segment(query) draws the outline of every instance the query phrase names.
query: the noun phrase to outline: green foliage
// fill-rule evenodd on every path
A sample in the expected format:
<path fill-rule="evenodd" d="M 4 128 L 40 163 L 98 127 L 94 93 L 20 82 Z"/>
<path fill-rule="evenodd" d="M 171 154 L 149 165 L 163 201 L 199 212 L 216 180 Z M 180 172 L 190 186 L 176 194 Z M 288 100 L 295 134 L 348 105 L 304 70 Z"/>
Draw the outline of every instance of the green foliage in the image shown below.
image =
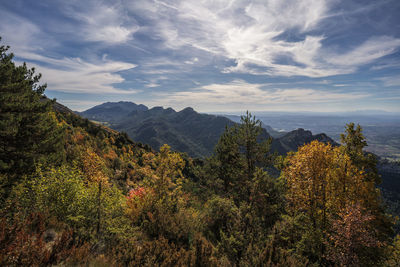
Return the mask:
<path fill-rule="evenodd" d="M 210 184 L 220 194 L 228 194 L 233 197 L 236 203 L 246 199 L 247 202 L 250 192 L 252 179 L 257 167 L 266 168 L 272 164 L 272 158 L 269 152 L 270 139 L 266 140 L 262 134 L 261 122 L 247 112 L 246 115 L 241 117 L 241 124 L 226 129 L 225 133 L 221 136 L 215 148 L 215 152 L 208 162 L 208 168 Z"/>
<path fill-rule="evenodd" d="M 51 112 L 52 101 L 48 100 L 42 96 L 47 85 L 38 85 L 41 75 L 35 75 L 34 69 L 28 69 L 25 63 L 20 66 L 15 66 L 13 59 L 13 54 L 7 53 L 8 47 L 1 45 L 0 50 L 0 160 L 0 173 L 2 180 L 0 184 L 2 193 L 1 198 L 3 202 L 8 196 L 9 190 L 18 180 L 23 174 L 28 174 L 35 170 L 35 164 L 40 163 L 45 164 L 50 162 L 54 164 L 62 163 L 64 158 L 63 147 L 63 129 L 57 125 L 56 117 Z"/>
<path fill-rule="evenodd" d="M 206 210 L 204 219 L 206 236 L 215 243 L 221 240 L 221 234 L 225 232 L 229 232 L 232 228 L 233 225 L 238 218 L 239 211 L 234 202 L 230 199 L 224 198 L 217 196 L 213 196 L 210 200 L 206 202 L 205 206 Z"/>
<path fill-rule="evenodd" d="M 250 205 L 252 213 L 252 218 L 258 220 L 263 229 L 267 229 L 271 228 L 284 212 L 285 205 L 284 192 L 284 188 L 283 181 L 272 177 L 266 172 L 261 169 L 257 168 L 251 183 L 250 196 Z"/>
<path fill-rule="evenodd" d="M 32 177 L 28 177 L 21 183 L 14 188 L 12 202 L 17 204 L 20 212 L 24 214 L 28 214 L 33 210 L 46 214 L 51 217 L 55 217 L 57 221 L 64 222 L 77 232 L 81 236 L 87 239 L 93 237 L 95 233 L 95 227 L 98 223 L 97 210 L 99 204 L 97 197 L 99 192 L 97 184 L 93 183 L 88 183 L 79 170 L 64 166 L 59 168 L 46 171 L 38 170 Z M 104 237 L 118 231 L 118 222 L 124 214 L 124 198 L 119 190 L 111 186 L 104 186 L 101 195 L 101 199 L 100 203 L 103 220 L 102 231 Z"/>
<path fill-rule="evenodd" d="M 342 147 L 346 154 L 350 156 L 350 158 L 355 165 L 366 173 L 367 177 L 370 181 L 374 181 L 376 185 L 380 184 L 381 180 L 377 170 L 377 160 L 374 154 L 364 152 L 363 149 L 368 145 L 362 131 L 361 125 L 357 125 L 356 129 L 354 123 L 350 123 L 346 125 L 345 134 L 341 134 L 341 139 Z"/>
<path fill-rule="evenodd" d="M 209 190 L 208 199 L 205 206 L 205 236 L 211 240 L 216 246 L 217 254 L 220 258 L 227 258 L 233 265 L 251 265 L 257 263 L 260 258 L 271 228 L 280 217 L 284 209 L 283 184 L 275 178 L 271 177 L 265 170 L 270 167 L 273 161 L 269 149 L 270 140 L 266 139 L 259 120 L 248 113 L 242 117 L 242 123 L 226 129 L 215 148 L 215 154 L 206 162 L 201 173 L 199 183 L 204 185 Z"/>

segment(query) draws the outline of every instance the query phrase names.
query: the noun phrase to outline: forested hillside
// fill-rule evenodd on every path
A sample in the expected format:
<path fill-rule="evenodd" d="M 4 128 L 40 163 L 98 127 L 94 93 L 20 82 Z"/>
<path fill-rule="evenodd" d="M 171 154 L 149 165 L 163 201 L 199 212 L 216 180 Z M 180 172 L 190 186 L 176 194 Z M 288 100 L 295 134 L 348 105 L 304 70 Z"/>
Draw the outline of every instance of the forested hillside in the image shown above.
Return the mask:
<path fill-rule="evenodd" d="M 234 124 L 223 131 L 210 157 L 200 160 L 172 151 L 168 145 L 162 145 L 158 152 L 148 145 L 134 142 L 126 135 L 83 118 L 44 96 L 45 86 L 40 84 L 40 76 L 24 65 L 16 66 L 6 47 L 0 45 L 0 266 L 68 266 L 72 265 L 95 266 L 398 266 L 400 262 L 400 241 L 393 231 L 395 221 L 382 204 L 380 191 L 376 187 L 379 182 L 374 155 L 362 152 L 366 144 L 361 127 L 348 124 L 340 147 L 314 140 L 287 155 L 278 157 L 270 150 L 271 142 L 257 119 L 248 113 L 241 117 L 241 124 Z M 273 168 L 281 173 L 278 178 L 272 176 L 268 171 Z M 297 144 L 295 135 L 290 140 Z M 192 109 L 181 113 L 193 113 Z"/>

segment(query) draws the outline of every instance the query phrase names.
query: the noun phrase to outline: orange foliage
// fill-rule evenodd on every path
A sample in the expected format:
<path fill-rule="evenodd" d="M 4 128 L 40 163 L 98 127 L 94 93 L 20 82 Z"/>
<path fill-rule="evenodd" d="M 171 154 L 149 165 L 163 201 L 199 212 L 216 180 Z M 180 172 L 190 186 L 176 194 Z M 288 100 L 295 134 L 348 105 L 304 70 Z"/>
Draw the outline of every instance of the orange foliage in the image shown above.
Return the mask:
<path fill-rule="evenodd" d="M 113 149 L 109 149 L 107 153 L 104 153 L 103 157 L 108 160 L 113 160 L 118 157 L 118 156 Z"/>
<path fill-rule="evenodd" d="M 104 174 L 105 166 L 104 160 L 90 149 L 86 149 L 86 153 L 82 156 L 83 166 L 83 170 L 85 174 L 89 179 L 91 181 L 96 182 L 101 181 L 105 182 L 108 180 L 106 175 Z"/>
<path fill-rule="evenodd" d="M 80 131 L 76 131 L 72 136 L 72 141 L 77 144 L 82 144 L 85 137 Z"/>

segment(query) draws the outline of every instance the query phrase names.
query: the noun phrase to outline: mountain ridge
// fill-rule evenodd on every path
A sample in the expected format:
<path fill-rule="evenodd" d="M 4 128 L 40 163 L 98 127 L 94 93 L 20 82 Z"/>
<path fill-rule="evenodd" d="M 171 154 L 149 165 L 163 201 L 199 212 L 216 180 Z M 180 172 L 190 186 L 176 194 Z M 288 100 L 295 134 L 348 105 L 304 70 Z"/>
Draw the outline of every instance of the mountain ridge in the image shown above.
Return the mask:
<path fill-rule="evenodd" d="M 198 113 L 193 108 L 188 107 L 176 112 L 173 108 L 165 108 L 157 106 L 150 109 L 143 105 L 138 105 L 131 102 L 121 102 L 109 102 L 99 105 L 80 113 L 83 116 L 89 119 L 105 123 L 110 127 L 118 131 L 124 131 L 135 141 L 149 144 L 152 148 L 157 150 L 162 144 L 167 143 L 175 150 L 188 153 L 189 156 L 196 157 L 203 157 L 211 155 L 215 146 L 226 127 L 231 127 L 237 123 L 224 116 Z M 271 147 L 272 151 L 283 155 L 290 151 L 296 151 L 298 147 L 313 140 L 317 140 L 337 145 L 332 139 L 325 134 L 320 134 L 314 135 L 309 131 L 300 128 L 290 132 L 285 133 L 273 132 L 272 136 L 265 128 L 271 131 L 271 127 L 267 125 L 262 125 L 263 129 L 263 137 L 272 139 Z M 121 105 L 132 108 L 116 113 L 115 108 L 122 109 Z M 278 133 L 279 137 L 274 138 Z"/>

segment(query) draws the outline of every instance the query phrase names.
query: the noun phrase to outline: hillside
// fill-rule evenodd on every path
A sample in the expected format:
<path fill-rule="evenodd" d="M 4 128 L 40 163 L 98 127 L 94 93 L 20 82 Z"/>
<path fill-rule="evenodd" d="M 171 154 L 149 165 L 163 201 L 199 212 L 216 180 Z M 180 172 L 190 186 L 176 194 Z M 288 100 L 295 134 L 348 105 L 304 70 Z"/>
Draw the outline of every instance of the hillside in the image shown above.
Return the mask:
<path fill-rule="evenodd" d="M 315 140 L 325 143 L 329 143 L 335 146 L 339 145 L 324 133 L 313 135 L 311 131 L 305 130 L 299 127 L 299 129 L 291 131 L 280 137 L 275 140 L 280 143 L 275 147 L 275 143 L 272 143 L 272 150 L 275 150 L 281 154 L 285 154 L 290 151 L 297 151 L 298 147 L 303 146 L 301 145 L 307 144 Z"/>
<path fill-rule="evenodd" d="M 229 154 L 238 157 L 233 161 L 224 161 L 225 151 L 219 151 L 214 159 L 197 163 L 163 147 L 160 152 L 156 152 L 147 145 L 133 142 L 127 136 L 100 124 L 93 123 L 72 112 L 66 107 L 55 102 L 53 106 L 58 127 L 64 131 L 65 162 L 60 166 L 44 167 L 19 184 L 8 201 L 20 204 L 7 206 L 2 211 L 10 215 L 18 209 L 18 217 L 13 219 L 13 226 L 1 220 L 0 227 L 8 239 L 0 239 L 0 250 L 4 256 L 0 260 L 6 263 L 35 263 L 42 265 L 67 264 L 131 266 L 139 265 L 152 266 L 160 264 L 210 266 L 228 266 L 239 262 L 244 265 L 254 262 L 260 264 L 269 260 L 262 251 L 274 251 L 275 246 L 283 252 L 274 252 L 274 262 L 304 267 L 309 260 L 301 251 L 292 251 L 299 241 L 295 240 L 288 244 L 283 241 L 271 239 L 272 228 L 277 237 L 287 240 L 288 236 L 285 227 L 293 227 L 290 219 L 280 219 L 284 211 L 285 196 L 282 186 L 264 171 L 253 169 L 250 175 L 255 176 L 251 183 L 247 173 L 248 168 L 245 151 L 235 150 L 235 143 L 225 148 Z M 286 135 L 279 142 L 285 150 L 318 137 L 322 141 L 330 141 L 323 135 L 313 136 L 310 132 L 300 129 Z M 186 109 L 181 112 L 167 111 L 177 120 L 196 118 L 198 114 L 191 109 Z M 296 235 L 307 236 L 315 231 L 307 221 L 294 221 L 302 227 L 294 230 Z M 255 146 L 252 150 L 257 157 L 251 159 L 256 164 L 265 164 L 261 157 L 262 147 Z M 235 244 L 241 240 L 246 244 L 246 251 L 235 253 Z M 270 136 L 262 128 L 255 131 L 265 138 Z M 309 145 L 333 150 L 321 143 L 315 142 Z M 165 109 L 157 108 L 151 111 L 159 115 L 164 114 Z M 332 174 L 341 171 L 336 165 L 332 165 Z M 226 234 L 236 243 L 226 243 Z M 226 184 L 219 182 L 227 178 L 232 181 Z M 348 183 L 355 177 L 348 176 Z M 307 147 L 303 147 L 299 153 L 303 153 Z M 203 120 L 208 120 L 209 116 L 203 116 Z M 319 153 L 319 149 L 311 153 Z"/>

